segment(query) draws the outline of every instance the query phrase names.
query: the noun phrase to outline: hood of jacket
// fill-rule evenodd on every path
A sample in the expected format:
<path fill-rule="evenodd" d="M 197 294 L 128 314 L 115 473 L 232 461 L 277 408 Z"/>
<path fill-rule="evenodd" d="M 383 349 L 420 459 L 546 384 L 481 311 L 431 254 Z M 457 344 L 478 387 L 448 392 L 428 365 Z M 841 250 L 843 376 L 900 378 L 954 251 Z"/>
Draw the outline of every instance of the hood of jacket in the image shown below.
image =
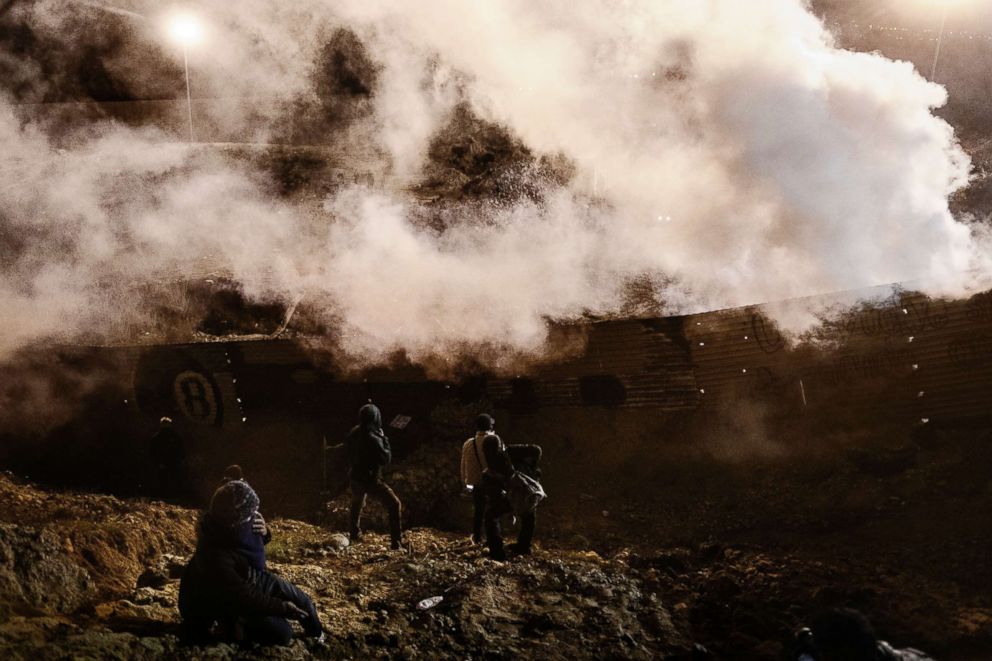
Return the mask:
<path fill-rule="evenodd" d="M 241 524 L 250 521 L 258 510 L 260 502 L 256 493 L 247 482 L 241 479 L 227 481 L 217 488 L 211 499 L 209 510 L 214 520 L 218 523 L 233 527 Z"/>
<path fill-rule="evenodd" d="M 362 406 L 359 410 L 359 425 L 367 429 L 382 429 L 382 422 L 381 413 L 378 407 L 371 402 Z"/>

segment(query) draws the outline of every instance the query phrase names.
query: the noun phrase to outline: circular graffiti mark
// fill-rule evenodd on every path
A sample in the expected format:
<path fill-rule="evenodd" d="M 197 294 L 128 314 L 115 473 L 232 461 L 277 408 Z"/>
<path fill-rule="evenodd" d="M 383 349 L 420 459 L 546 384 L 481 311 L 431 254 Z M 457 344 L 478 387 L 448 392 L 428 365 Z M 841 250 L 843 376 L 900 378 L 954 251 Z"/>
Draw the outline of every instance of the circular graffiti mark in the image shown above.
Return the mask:
<path fill-rule="evenodd" d="M 175 377 L 173 388 L 173 395 L 180 411 L 190 420 L 202 424 L 213 424 L 218 420 L 219 408 L 218 404 L 219 398 L 213 385 L 207 377 L 196 371 L 187 370 L 180 373 Z"/>
<path fill-rule="evenodd" d="M 775 353 L 781 350 L 785 347 L 785 339 L 777 329 L 773 323 L 766 319 L 763 315 L 756 313 L 752 313 L 751 318 L 751 323 L 752 333 L 762 351 L 768 354 Z"/>
<path fill-rule="evenodd" d="M 156 421 L 161 415 L 208 424 L 221 425 L 225 414 L 223 397 L 212 371 L 204 366 L 199 357 L 209 358 L 209 354 L 201 350 L 172 346 L 154 346 L 146 349 L 139 355 L 134 367 L 133 380 L 135 399 L 140 411 Z M 195 374 L 187 384 L 184 374 L 188 373 Z M 195 355 L 194 351 L 200 351 L 200 356 Z"/>

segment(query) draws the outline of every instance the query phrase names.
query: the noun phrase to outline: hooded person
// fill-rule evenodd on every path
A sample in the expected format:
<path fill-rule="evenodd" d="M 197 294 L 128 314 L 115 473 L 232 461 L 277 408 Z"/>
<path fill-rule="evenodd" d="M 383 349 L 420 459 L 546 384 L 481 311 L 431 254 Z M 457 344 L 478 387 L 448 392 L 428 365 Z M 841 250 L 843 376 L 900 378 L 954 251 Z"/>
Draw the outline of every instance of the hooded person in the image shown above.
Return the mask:
<path fill-rule="evenodd" d="M 185 638 L 190 642 L 201 644 L 211 640 L 215 625 L 222 639 L 265 645 L 287 645 L 292 637 L 292 630 L 286 618 L 299 620 L 307 637 L 322 638 L 323 630 L 312 600 L 294 585 L 265 570 L 256 568 L 245 554 L 239 542 L 239 531 L 246 524 L 250 525 L 258 509 L 259 501 L 257 494 L 243 479 L 225 481 L 214 493 L 208 510 L 202 514 L 199 523 L 196 549 L 185 569 L 180 584 L 178 603 Z"/>
<path fill-rule="evenodd" d="M 388 513 L 392 548 L 397 549 L 401 547 L 401 502 L 393 491 L 382 479 L 382 468 L 390 463 L 392 455 L 389 441 L 383 430 L 380 409 L 370 402 L 359 409 L 359 423 L 349 433 L 345 441 L 350 468 L 349 474 L 352 497 L 350 512 L 350 535 L 353 542 L 361 539 L 360 519 L 368 496 L 372 496 L 384 506 Z"/>
<path fill-rule="evenodd" d="M 255 511 L 250 519 L 238 525 L 237 534 L 240 551 L 256 570 L 266 570 L 266 558 L 265 547 L 271 540 L 271 534 L 263 516 L 256 505 Z M 238 464 L 227 466 L 222 476 L 221 487 L 233 481 L 244 481 L 242 469 Z"/>
<path fill-rule="evenodd" d="M 186 453 L 186 444 L 183 437 L 176 429 L 171 418 L 163 416 L 159 422 L 159 427 L 149 442 L 149 453 L 154 473 L 154 495 L 163 498 L 171 498 L 183 501 L 189 496 L 189 471 Z"/>

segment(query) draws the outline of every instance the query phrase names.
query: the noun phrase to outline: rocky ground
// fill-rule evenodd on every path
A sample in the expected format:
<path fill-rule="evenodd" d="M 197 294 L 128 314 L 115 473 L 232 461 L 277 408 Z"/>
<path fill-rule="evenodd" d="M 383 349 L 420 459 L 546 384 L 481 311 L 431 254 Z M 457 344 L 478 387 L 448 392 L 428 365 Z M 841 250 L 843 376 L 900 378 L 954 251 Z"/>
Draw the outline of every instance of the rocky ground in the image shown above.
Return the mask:
<path fill-rule="evenodd" d="M 374 532 L 354 547 L 331 526 L 319 527 L 292 520 L 272 520 L 274 538 L 268 549 L 272 569 L 312 593 L 329 633 L 326 647 L 297 641 L 289 648 L 263 650 L 221 645 L 205 648 L 182 646 L 178 639 L 177 589 L 180 570 L 193 547 L 195 511 L 161 503 L 47 491 L 5 475 L 0 481 L 0 657 L 18 659 L 106 658 L 256 659 L 341 658 L 663 658 L 780 659 L 791 633 L 817 609 L 838 605 L 861 607 L 893 643 L 922 647 L 944 659 L 988 659 L 992 653 L 992 608 L 988 594 L 937 572 L 918 572 L 891 554 L 851 553 L 751 540 L 593 545 L 599 552 L 547 539 L 533 556 L 495 564 L 462 535 L 418 527 L 408 532 L 408 550 L 390 552 L 385 535 Z M 417 604 L 431 597 L 444 598 L 426 610 Z M 373 509 L 371 528 L 381 522 Z"/>

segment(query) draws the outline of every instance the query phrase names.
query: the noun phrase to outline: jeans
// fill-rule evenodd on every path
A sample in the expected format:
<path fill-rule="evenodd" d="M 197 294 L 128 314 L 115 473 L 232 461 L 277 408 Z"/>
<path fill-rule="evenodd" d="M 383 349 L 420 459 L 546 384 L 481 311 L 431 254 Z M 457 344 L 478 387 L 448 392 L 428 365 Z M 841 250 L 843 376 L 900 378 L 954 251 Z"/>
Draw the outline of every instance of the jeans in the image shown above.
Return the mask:
<path fill-rule="evenodd" d="M 292 638 L 292 629 L 288 621 L 281 616 L 224 614 L 220 617 L 199 612 L 181 612 L 183 617 L 182 634 L 184 641 L 190 644 L 205 645 L 214 642 L 211 632 L 215 621 L 217 622 L 217 636 L 224 641 L 240 641 L 267 646 L 274 645 L 288 645 Z M 249 579 L 255 589 L 281 601 L 290 601 L 309 615 L 300 622 L 307 637 L 320 637 L 322 629 L 318 614 L 312 601 L 304 592 L 284 579 L 267 571 L 252 570 Z"/>
<path fill-rule="evenodd" d="M 319 637 L 323 631 L 317 611 L 311 599 L 300 589 L 288 581 L 268 571 L 257 571 L 252 574 L 252 581 L 260 591 L 279 600 L 291 602 L 307 613 L 307 617 L 300 622 L 306 637 Z M 247 639 L 260 644 L 287 644 L 291 636 L 291 630 L 284 617 L 254 616 L 246 619 L 245 628 L 245 635 Z M 258 638 L 270 640 L 282 640 L 284 637 L 286 642 L 264 642 Z M 288 637 L 284 634 L 289 633 Z"/>
<path fill-rule="evenodd" d="M 391 538 L 394 543 L 401 543 L 401 502 L 389 486 L 381 480 L 368 481 L 352 479 L 351 483 L 352 499 L 350 511 L 350 527 L 353 538 L 360 536 L 360 518 L 366 502 L 366 498 L 370 495 L 384 506 L 388 513 Z"/>
<path fill-rule="evenodd" d="M 265 646 L 286 646 L 292 641 L 292 629 L 288 621 L 282 617 L 272 616 L 251 616 L 244 619 L 244 642 Z"/>

